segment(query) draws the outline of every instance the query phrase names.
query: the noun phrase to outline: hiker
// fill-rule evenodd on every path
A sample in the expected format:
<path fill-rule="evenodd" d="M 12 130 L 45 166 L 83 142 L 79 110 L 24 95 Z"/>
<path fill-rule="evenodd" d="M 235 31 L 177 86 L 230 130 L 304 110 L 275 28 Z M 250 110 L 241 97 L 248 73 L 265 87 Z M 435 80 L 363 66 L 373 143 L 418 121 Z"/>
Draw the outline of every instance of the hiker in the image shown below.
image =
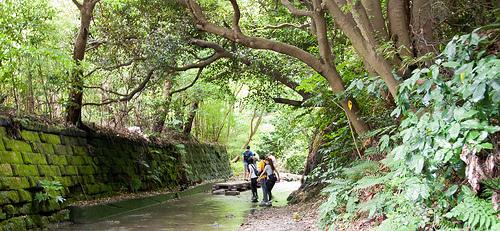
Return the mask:
<path fill-rule="evenodd" d="M 259 173 L 256 166 L 255 167 L 255 162 L 256 158 L 255 157 L 251 157 L 253 158 L 250 158 L 248 163 L 250 175 L 251 189 L 252 193 L 252 197 L 251 202 L 258 202 L 257 185 L 257 181 L 259 174 Z"/>
<path fill-rule="evenodd" d="M 273 162 L 270 158 L 266 158 L 265 161 L 265 165 L 264 170 L 260 175 L 259 179 L 262 179 L 262 186 L 264 194 L 263 196 L 263 200 L 260 206 L 271 206 L 272 204 L 272 189 L 277 181 L 279 181 L 279 174 L 278 172 L 275 168 Z"/>
<path fill-rule="evenodd" d="M 243 164 L 245 173 L 244 174 L 244 179 L 247 180 L 249 173 L 248 162 L 250 158 L 254 156 L 254 153 L 250 150 L 250 146 L 247 146 L 245 151 L 242 153 L 243 157 Z"/>

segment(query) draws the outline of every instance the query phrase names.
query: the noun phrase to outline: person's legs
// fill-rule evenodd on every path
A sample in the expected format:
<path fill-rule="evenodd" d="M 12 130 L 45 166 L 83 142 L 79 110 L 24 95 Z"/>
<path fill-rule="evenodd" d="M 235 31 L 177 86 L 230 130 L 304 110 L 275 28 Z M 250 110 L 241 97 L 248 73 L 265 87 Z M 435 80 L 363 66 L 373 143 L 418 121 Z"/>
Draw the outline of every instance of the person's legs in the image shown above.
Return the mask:
<path fill-rule="evenodd" d="M 267 180 L 263 180 L 261 184 L 263 193 L 263 197 L 262 204 L 264 204 L 268 202 L 269 202 L 268 194 L 268 190 L 266 184 L 267 186 Z"/>
<path fill-rule="evenodd" d="M 268 190 L 268 193 L 269 201 L 272 201 L 272 190 L 275 184 L 275 181 L 267 181 L 267 185 L 266 186 Z"/>
<path fill-rule="evenodd" d="M 243 161 L 244 171 L 244 179 L 246 180 L 249 174 L 249 167 L 247 162 Z"/>
<path fill-rule="evenodd" d="M 258 200 L 257 187 L 257 178 L 251 178 L 251 184 L 252 196 L 253 194 L 252 198 L 252 201 L 256 201 Z"/>

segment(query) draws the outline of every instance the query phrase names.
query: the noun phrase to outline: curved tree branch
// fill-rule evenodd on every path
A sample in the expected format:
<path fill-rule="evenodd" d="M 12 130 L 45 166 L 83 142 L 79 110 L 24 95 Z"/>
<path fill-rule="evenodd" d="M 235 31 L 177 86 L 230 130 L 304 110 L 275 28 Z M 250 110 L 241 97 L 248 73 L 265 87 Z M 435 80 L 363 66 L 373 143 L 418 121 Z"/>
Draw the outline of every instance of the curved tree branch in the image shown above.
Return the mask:
<path fill-rule="evenodd" d="M 172 91 L 170 94 L 171 95 L 184 91 L 188 89 L 194 85 L 197 81 L 201 75 L 201 74 L 203 70 L 203 66 L 201 69 L 200 67 L 195 78 L 190 84 L 182 88 Z"/>
<path fill-rule="evenodd" d="M 127 95 L 123 97 L 118 99 L 114 99 L 106 100 L 101 103 L 84 103 L 83 106 L 87 106 L 89 105 L 96 106 L 100 106 L 109 104 L 117 102 L 126 102 L 132 99 L 135 95 L 143 90 L 152 77 L 156 69 L 151 69 L 148 73 L 145 79 L 134 89 L 128 94 Z"/>
<path fill-rule="evenodd" d="M 302 10 L 297 9 L 292 3 L 287 0 L 281 0 L 282 4 L 293 14 L 297 16 L 305 16 L 312 17 L 313 13 L 312 11 Z"/>

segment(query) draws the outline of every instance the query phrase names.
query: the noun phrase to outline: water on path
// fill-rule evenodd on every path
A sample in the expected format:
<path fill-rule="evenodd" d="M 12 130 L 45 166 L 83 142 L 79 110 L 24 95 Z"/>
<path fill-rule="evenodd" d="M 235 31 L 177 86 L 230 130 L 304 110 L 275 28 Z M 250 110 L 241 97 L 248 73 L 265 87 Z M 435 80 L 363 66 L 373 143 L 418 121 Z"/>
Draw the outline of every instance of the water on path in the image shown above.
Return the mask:
<path fill-rule="evenodd" d="M 237 196 L 212 195 L 205 193 L 201 193 L 187 197 L 170 201 L 157 205 L 138 210 L 133 211 L 95 223 L 89 224 L 77 224 L 66 227 L 61 230 L 102 231 L 100 230 L 113 231 L 134 231 L 138 230 L 145 231 L 166 231 L 219 230 L 236 230 L 244 220 L 247 215 L 259 208 L 257 203 L 250 203 L 251 191 L 246 191 Z M 273 206 L 282 206 L 286 204 L 286 199 L 291 192 L 295 190 L 300 186 L 300 182 L 281 182 L 276 184 L 273 190 Z M 262 199 L 262 190 L 259 188 L 259 199 Z"/>

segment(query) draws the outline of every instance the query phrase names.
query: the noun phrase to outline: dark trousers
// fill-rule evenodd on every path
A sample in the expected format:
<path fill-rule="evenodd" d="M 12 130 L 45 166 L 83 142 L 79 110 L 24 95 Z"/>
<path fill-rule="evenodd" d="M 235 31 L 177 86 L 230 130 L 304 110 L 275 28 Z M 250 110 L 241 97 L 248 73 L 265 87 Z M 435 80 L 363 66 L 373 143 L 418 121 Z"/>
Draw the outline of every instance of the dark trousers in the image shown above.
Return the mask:
<path fill-rule="evenodd" d="M 257 188 L 257 178 L 251 178 L 251 189 L 253 197 L 253 198 L 258 199 Z"/>
<path fill-rule="evenodd" d="M 267 180 L 266 182 L 266 186 L 268 193 L 269 201 L 272 201 L 272 192 L 271 192 L 276 182 L 271 180 Z"/>

